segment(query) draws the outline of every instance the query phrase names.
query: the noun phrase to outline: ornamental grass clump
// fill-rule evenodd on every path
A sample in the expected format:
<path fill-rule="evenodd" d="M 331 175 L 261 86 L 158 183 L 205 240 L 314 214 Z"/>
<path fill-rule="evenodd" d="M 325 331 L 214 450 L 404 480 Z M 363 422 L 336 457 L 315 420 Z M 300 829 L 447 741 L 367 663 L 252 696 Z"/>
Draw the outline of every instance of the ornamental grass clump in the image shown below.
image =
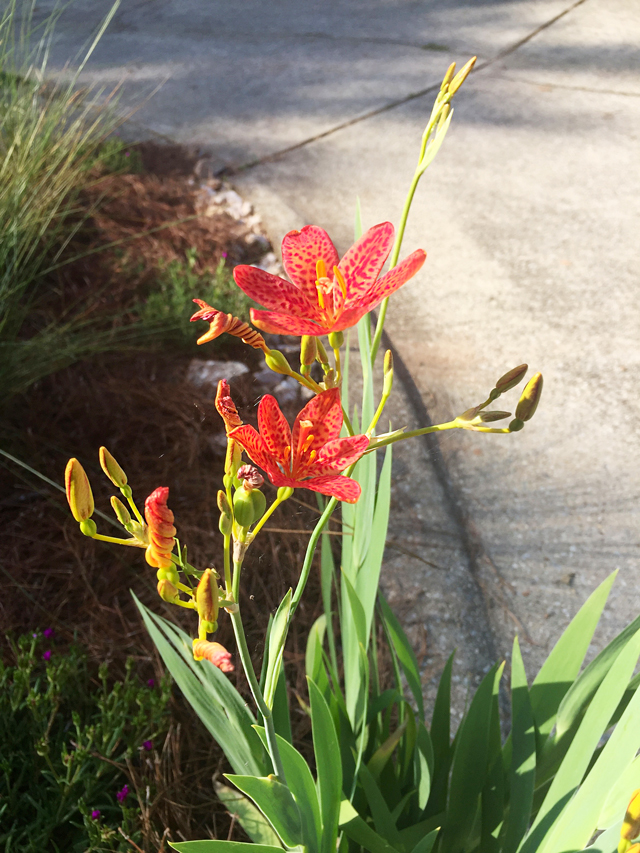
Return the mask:
<path fill-rule="evenodd" d="M 614 578 L 607 579 L 585 603 L 531 684 L 515 639 L 508 681 L 501 661 L 488 672 L 471 699 L 455 734 L 451 730 L 452 656 L 442 674 L 433 713 L 426 718 L 419 665 L 401 625 L 378 588 L 389 519 L 392 444 L 425 434 L 454 429 L 511 437 L 530 423 L 542 396 L 542 375 L 521 364 L 501 374 L 483 401 L 444 423 L 414 429 L 376 430 L 392 388 L 394 371 L 391 351 L 377 362 L 388 296 L 419 271 L 427 256 L 420 247 L 398 264 L 404 230 L 416 186 L 441 145 L 452 120 L 451 100 L 473 66 L 473 59 L 456 75 L 454 65 L 447 71 L 423 137 L 418 163 L 397 232 L 387 221 L 363 231 L 358 213 L 354 246 L 341 259 L 324 229 L 313 225 L 285 235 L 282 255 L 290 281 L 248 266 L 235 267 L 236 282 L 261 308 L 251 310 L 251 321 L 262 330 L 300 337 L 299 368 L 245 321 L 201 301 L 192 319 L 210 323 L 199 344 L 229 333 L 263 354 L 267 368 L 298 381 L 310 398 L 289 426 L 274 396 L 264 395 L 258 404 L 258 429 L 241 421 L 228 381 L 221 380 L 215 402 L 226 431 L 227 453 L 217 502 L 224 557 L 220 566 L 191 564 L 180 538 L 180 514 L 170 511 L 168 488 L 161 485 L 146 499 L 143 519 L 121 465 L 102 449 L 103 468 L 129 505 L 114 497 L 115 514 L 127 535 L 123 539 L 98 533 L 87 477 L 74 459 L 67 472 L 71 508 L 84 536 L 145 549 L 147 562 L 157 570 L 158 593 L 164 602 L 193 612 L 189 634 L 137 601 L 145 625 L 175 681 L 225 753 L 232 771 L 215 789 L 251 839 L 252 845 L 220 839 L 170 842 L 174 849 L 188 853 L 307 851 L 311 853 L 535 853 L 568 853 L 586 848 L 605 853 L 629 853 L 638 834 L 636 789 L 640 772 L 640 694 L 634 672 L 640 653 L 640 617 L 625 629 L 583 670 L 583 663 Z M 269 518 L 298 488 L 315 492 L 322 514 L 311 534 L 296 584 L 283 597 L 267 628 L 262 658 L 248 647 L 243 619 L 243 574 L 259 564 L 261 533 Z M 299 703 L 310 719 L 313 758 L 307 760 L 292 741 L 283 656 L 289 630 L 319 550 L 323 612 L 309 633 L 304 664 L 309 692 Z M 363 399 L 356 406 L 347 392 L 357 334 Z M 327 533 L 327 523 L 341 501 L 342 538 L 339 567 Z M 227 677 L 234 667 L 242 670 L 254 701 L 250 707 Z M 214 639 L 223 619 L 232 622 L 236 647 L 227 650 Z M 523 382 L 514 415 L 492 405 Z M 511 697 L 509 735 L 504 737 L 499 691 Z M 384 655 L 391 661 L 391 684 L 382 683 L 380 661 Z M 382 373 L 382 393 L 376 405 L 373 372 Z M 381 306 L 374 329 L 369 310 Z"/>

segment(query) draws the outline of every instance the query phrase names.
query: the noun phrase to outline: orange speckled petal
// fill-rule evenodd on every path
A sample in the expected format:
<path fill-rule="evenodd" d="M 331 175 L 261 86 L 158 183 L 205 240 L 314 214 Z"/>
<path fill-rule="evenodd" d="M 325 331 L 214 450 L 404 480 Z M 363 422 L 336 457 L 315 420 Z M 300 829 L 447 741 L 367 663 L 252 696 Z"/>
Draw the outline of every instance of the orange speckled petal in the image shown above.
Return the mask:
<path fill-rule="evenodd" d="M 263 395 L 258 408 L 258 422 L 260 433 L 268 453 L 273 457 L 275 461 L 280 462 L 286 470 L 289 464 L 286 448 L 291 446 L 291 430 L 274 397 L 270 395 Z"/>
<path fill-rule="evenodd" d="M 327 475 L 329 476 L 316 477 L 300 482 L 299 486 L 305 488 L 335 497 L 339 500 L 354 504 L 360 496 L 361 492 L 360 484 L 356 481 L 350 478 L 339 475 Z"/>
<path fill-rule="evenodd" d="M 310 225 L 303 227 L 301 231 L 292 231 L 285 235 L 282 244 L 282 259 L 285 270 L 292 281 L 307 295 L 309 299 L 317 304 L 316 279 L 317 281 L 316 263 L 318 259 L 323 259 L 329 278 L 332 274 L 333 266 L 338 264 L 338 256 L 335 248 L 327 232 L 317 226 Z"/>
<path fill-rule="evenodd" d="M 230 431 L 227 435 L 239 443 L 255 464 L 259 466 L 268 472 L 275 467 L 275 462 L 270 455 L 263 439 L 253 426 L 245 424 Z"/>
<path fill-rule="evenodd" d="M 318 450 L 327 443 L 339 436 L 343 421 L 343 417 L 340 398 L 340 392 L 336 387 L 322 392 L 311 399 L 297 415 L 294 424 L 292 438 L 292 448 L 298 448 L 301 421 L 309 421 L 313 424 L 310 432 L 314 437 L 312 442 L 308 446 L 308 450 Z"/>
<path fill-rule="evenodd" d="M 251 299 L 269 309 L 316 319 L 320 318 L 319 306 L 314 287 L 314 299 L 309 299 L 304 291 L 300 289 L 290 282 L 256 267 L 244 265 L 234 267 L 233 274 L 236 283 Z"/>
<path fill-rule="evenodd" d="M 364 435 L 341 437 L 327 443 L 324 447 L 320 449 L 313 465 L 313 476 L 321 476 L 341 472 L 359 459 L 369 446 L 369 437 Z"/>
<path fill-rule="evenodd" d="M 251 322 L 258 328 L 267 333 L 299 336 L 306 335 L 319 336 L 328 334 L 331 328 L 324 325 L 318 324 L 306 319 L 283 313 L 257 310 L 252 308 L 250 310 Z"/>
<path fill-rule="evenodd" d="M 369 229 L 348 251 L 342 259 L 338 266 L 345 278 L 347 293 L 345 307 L 350 308 L 363 297 L 365 297 L 368 290 L 376 281 L 391 250 L 394 238 L 394 228 L 390 222 L 384 222 Z"/>
<path fill-rule="evenodd" d="M 426 253 L 419 248 L 382 277 L 373 287 L 366 296 L 367 312 L 373 308 L 397 290 L 420 270 L 426 259 Z"/>

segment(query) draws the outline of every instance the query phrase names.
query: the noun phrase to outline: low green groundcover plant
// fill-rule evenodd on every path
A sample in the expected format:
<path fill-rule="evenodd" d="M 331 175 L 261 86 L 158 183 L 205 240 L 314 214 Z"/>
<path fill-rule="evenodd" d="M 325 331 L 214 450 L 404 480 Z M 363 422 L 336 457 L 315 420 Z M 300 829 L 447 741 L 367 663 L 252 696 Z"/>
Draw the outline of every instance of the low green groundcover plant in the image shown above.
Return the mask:
<path fill-rule="evenodd" d="M 88 851 L 129 851 L 133 849 L 120 830 L 135 841 L 140 841 L 139 806 L 126 774 L 127 762 L 140 766 L 144 774 L 145 757 L 160 747 L 168 726 L 169 682 L 140 681 L 132 658 L 128 660 L 124 680 L 111 680 L 107 664 L 92 668 L 85 651 L 76 644 L 64 649 L 51 629 L 20 637 L 12 646 L 15 661 L 10 667 L 0 662 L 0 848 L 7 853 L 44 853 L 49 850 L 64 853 L 84 853 Z"/>
<path fill-rule="evenodd" d="M 226 380 L 220 382 L 215 403 L 228 435 L 225 471 L 218 493 L 219 525 L 225 556 L 219 569 L 191 565 L 177 535 L 167 487 L 156 488 L 139 508 L 124 470 L 106 448 L 99 449 L 102 469 L 119 494 L 110 501 L 123 535 L 99 533 L 91 486 L 79 460 L 70 459 L 64 477 L 71 512 L 85 537 L 144 550 L 147 563 L 157 571 L 159 597 L 194 614 L 194 638 L 138 602 L 147 629 L 181 690 L 225 753 L 232 770 L 215 790 L 251 838 L 251 844 L 211 838 L 170 844 L 181 853 L 362 853 L 576 853 L 639 853 L 640 824 L 640 691 L 635 671 L 640 654 L 640 617 L 629 625 L 585 667 L 584 662 L 615 576 L 608 577 L 583 605 L 535 677 L 527 677 L 517 637 L 512 646 L 509 674 L 498 661 L 478 686 L 455 733 L 452 729 L 451 686 L 453 656 L 442 674 L 433 712 L 426 714 L 418 662 L 401 625 L 378 588 L 388 527 L 393 443 L 452 428 L 513 439 L 532 419 L 542 395 L 542 375 L 530 377 L 512 412 L 495 409 L 496 401 L 525 380 L 527 364 L 504 372 L 482 401 L 445 423 L 415 429 L 377 430 L 392 388 L 394 370 L 391 350 L 377 360 L 388 297 L 419 271 L 426 258 L 422 248 L 399 260 L 405 226 L 417 184 L 440 148 L 452 119 L 451 101 L 473 66 L 473 59 L 459 72 L 448 68 L 423 136 L 419 157 L 397 232 L 389 221 L 363 229 L 358 209 L 354 245 L 340 259 L 326 231 L 312 224 L 284 236 L 281 256 L 290 281 L 243 264 L 233 270 L 239 289 L 265 308 L 250 311 L 252 325 L 201 300 L 192 319 L 210 324 L 199 344 L 229 333 L 263 354 L 267 367 L 300 383 L 311 397 L 290 427 L 273 395 L 264 395 L 257 406 L 258 429 L 242 422 Z M 259 535 L 274 512 L 300 488 L 316 492 L 321 515 L 311 535 L 295 588 L 289 589 L 269 622 L 261 662 L 248 649 L 243 620 L 243 572 L 260 569 Z M 309 693 L 299 699 L 311 722 L 313 757 L 308 760 L 293 742 L 283 656 L 289 630 L 318 552 L 323 612 L 310 631 L 304 661 Z M 254 700 L 251 707 L 226 676 L 235 666 L 233 654 L 212 638 L 222 618 L 232 620 L 238 658 Z M 267 343 L 260 331 L 300 337 L 299 368 Z M 338 564 L 326 527 L 341 501 L 341 552 Z M 502 719 L 500 693 L 510 698 L 510 720 Z M 384 679 L 380 660 L 392 660 L 392 679 Z M 358 367 L 359 402 L 352 401 L 353 375 Z M 380 398 L 374 392 L 373 371 L 382 373 Z M 263 490 L 267 479 L 274 488 L 270 504 Z M 356 336 L 360 363 L 353 364 Z"/>

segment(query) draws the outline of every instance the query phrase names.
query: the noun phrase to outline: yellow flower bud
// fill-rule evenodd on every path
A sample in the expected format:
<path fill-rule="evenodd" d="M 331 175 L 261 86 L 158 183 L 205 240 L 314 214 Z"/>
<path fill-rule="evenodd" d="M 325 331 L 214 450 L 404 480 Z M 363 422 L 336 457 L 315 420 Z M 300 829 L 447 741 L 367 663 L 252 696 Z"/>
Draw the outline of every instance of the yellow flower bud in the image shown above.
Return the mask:
<path fill-rule="evenodd" d="M 442 82 L 441 89 L 448 85 L 452 79 L 455 72 L 456 64 L 454 61 L 449 67 L 446 72 Z"/>
<path fill-rule="evenodd" d="M 71 458 L 68 463 L 65 470 L 65 487 L 67 499 L 74 518 L 77 522 L 83 522 L 90 518 L 94 511 L 94 500 L 88 478 L 82 466 L 76 458 Z"/>
<path fill-rule="evenodd" d="M 114 485 L 120 488 L 126 486 L 128 481 L 125 473 L 121 467 L 109 451 L 102 445 L 99 450 L 99 454 L 100 464 L 104 472 Z"/>
<path fill-rule="evenodd" d="M 179 596 L 179 592 L 173 584 L 168 579 L 160 579 L 157 585 L 157 590 L 160 597 L 167 603 L 175 603 Z"/>
<path fill-rule="evenodd" d="M 640 836 L 640 788 L 632 792 L 632 794 L 627 809 L 621 831 L 621 841 L 631 841 Z"/>
<path fill-rule="evenodd" d="M 470 73 L 476 61 L 477 57 L 475 56 L 468 61 L 453 79 L 449 85 L 448 93 L 451 98 L 456 93 Z"/>
<path fill-rule="evenodd" d="M 536 373 L 527 384 L 521 396 L 515 412 L 516 419 L 526 422 L 532 418 L 537 408 L 543 388 L 543 378 L 541 373 Z"/>
<path fill-rule="evenodd" d="M 391 350 L 387 350 L 384 357 L 383 370 L 384 377 L 383 386 L 383 396 L 390 394 L 393 382 L 394 367 L 393 360 L 393 355 Z"/>
<path fill-rule="evenodd" d="M 528 364 L 521 364 L 504 374 L 495 384 L 495 388 L 500 394 L 504 393 L 514 387 L 522 381 L 528 369 Z"/>
<path fill-rule="evenodd" d="M 209 625 L 214 626 L 217 621 L 219 605 L 219 593 L 215 573 L 210 569 L 206 569 L 203 573 L 196 589 L 195 597 L 197 610 L 199 616 L 201 620 Z M 207 631 L 214 631 L 216 627 L 207 627 Z"/>
<path fill-rule="evenodd" d="M 317 356 L 319 362 L 323 365 L 328 365 L 328 358 L 327 353 L 324 347 L 320 338 L 316 336 Z"/>

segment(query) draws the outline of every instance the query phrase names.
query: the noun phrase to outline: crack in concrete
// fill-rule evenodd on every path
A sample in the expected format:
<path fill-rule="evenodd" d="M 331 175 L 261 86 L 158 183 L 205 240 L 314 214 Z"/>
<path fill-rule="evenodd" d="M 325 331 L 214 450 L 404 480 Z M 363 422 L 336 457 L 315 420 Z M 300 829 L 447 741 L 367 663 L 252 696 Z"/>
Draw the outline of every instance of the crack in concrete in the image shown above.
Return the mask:
<path fill-rule="evenodd" d="M 334 126 L 283 149 L 236 166 L 226 166 L 217 172 L 217 177 L 227 177 L 273 161 L 342 130 L 413 101 L 439 90 L 441 81 L 388 103 Z M 570 6 L 532 31 L 524 37 L 501 51 L 493 57 L 477 64 L 473 70 L 474 74 L 487 68 L 514 52 L 588 0 L 576 0 Z"/>
<path fill-rule="evenodd" d="M 556 83 L 545 81 L 538 81 L 506 75 L 500 72 L 490 75 L 491 79 L 504 80 L 509 82 L 520 83 L 527 85 L 541 87 L 539 88 L 559 89 L 573 91 L 580 91 L 592 94 L 609 95 L 628 97 L 640 97 L 640 92 L 623 91 L 619 90 L 603 89 L 581 86 L 573 86 L 568 84 Z"/>

